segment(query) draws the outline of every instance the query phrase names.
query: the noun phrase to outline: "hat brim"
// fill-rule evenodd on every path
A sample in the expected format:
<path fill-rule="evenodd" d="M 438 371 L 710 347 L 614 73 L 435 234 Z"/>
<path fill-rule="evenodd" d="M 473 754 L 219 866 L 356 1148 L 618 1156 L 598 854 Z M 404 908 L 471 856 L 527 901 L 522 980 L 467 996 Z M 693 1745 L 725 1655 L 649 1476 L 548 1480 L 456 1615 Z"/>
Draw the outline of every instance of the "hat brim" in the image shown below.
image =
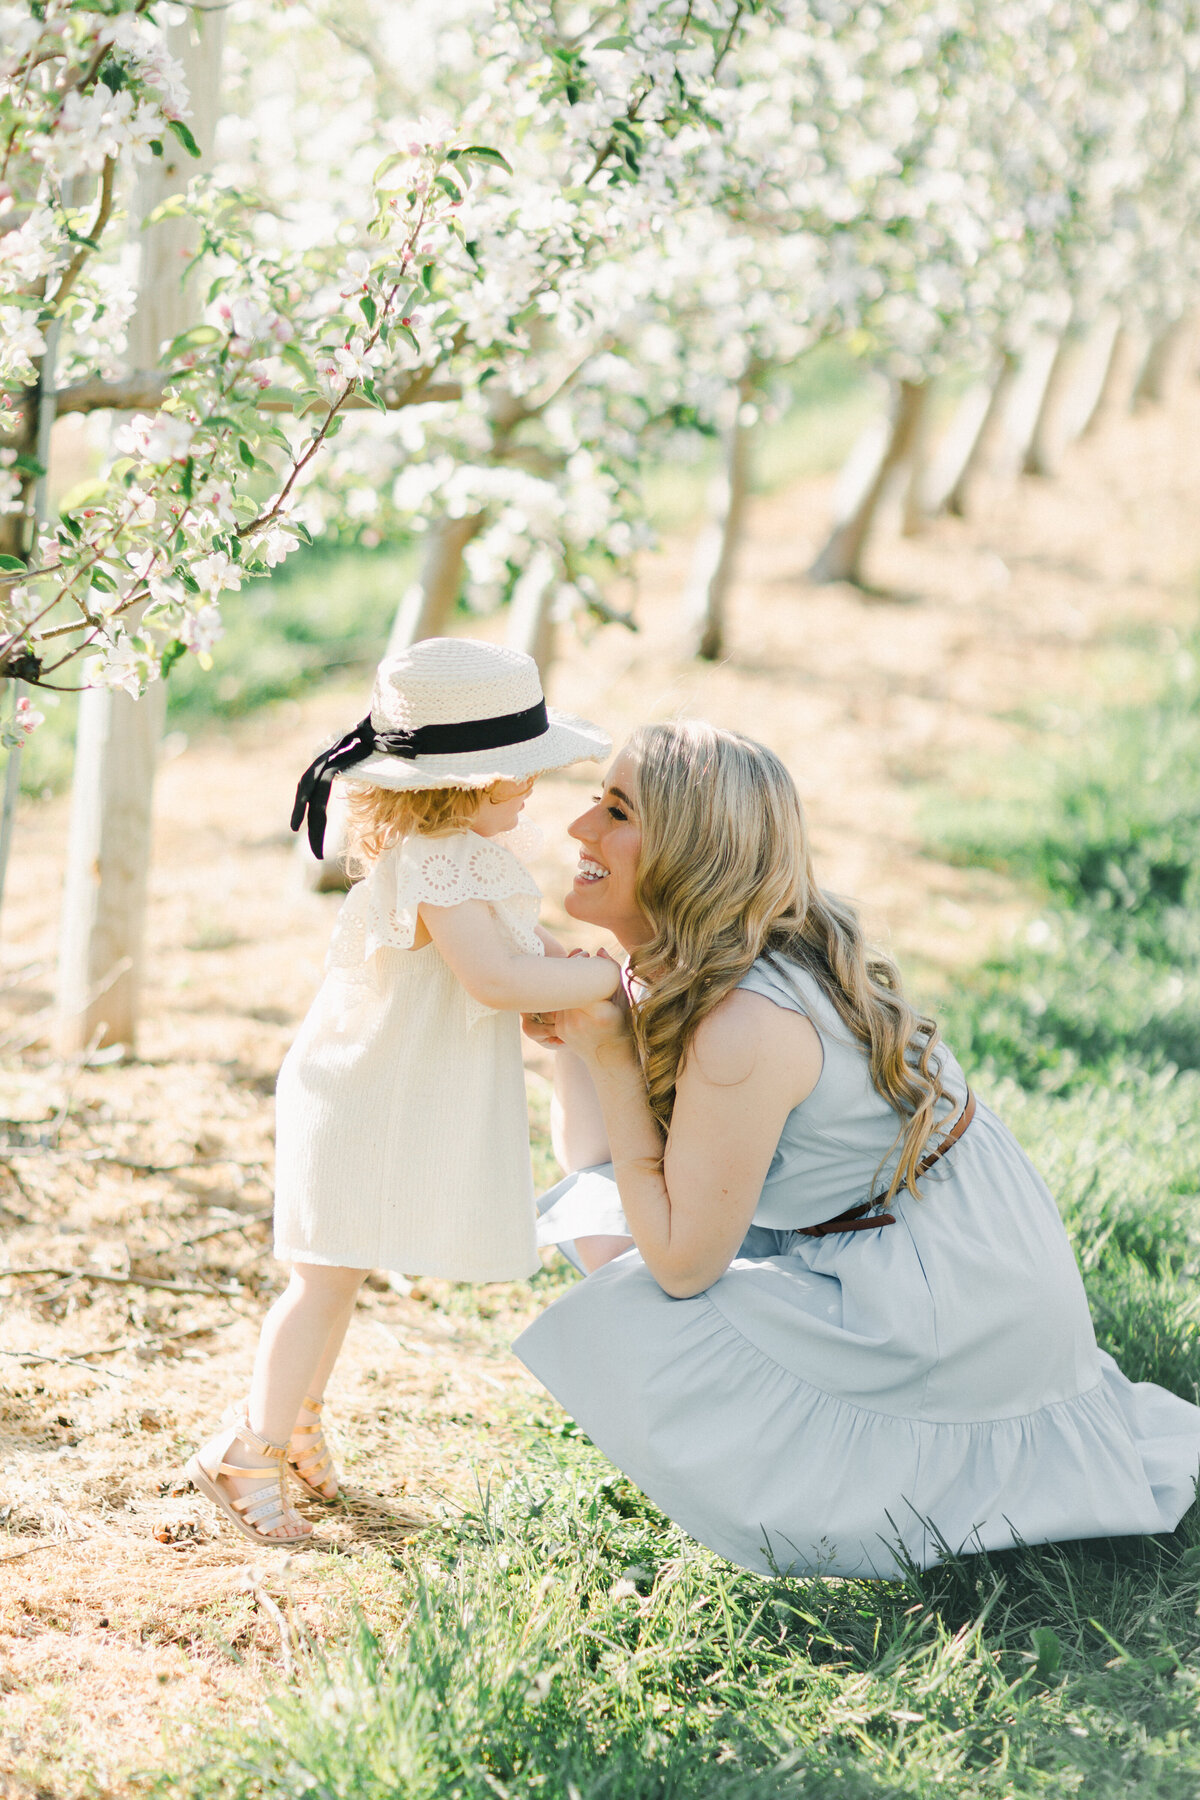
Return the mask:
<path fill-rule="evenodd" d="M 456 754 L 420 756 L 410 760 L 377 752 L 344 772 L 341 780 L 398 790 L 419 790 L 440 787 L 485 787 L 499 780 L 520 780 L 579 762 L 605 759 L 612 750 L 612 738 L 588 721 L 548 708 L 549 729 L 537 737 L 497 748 Z"/>

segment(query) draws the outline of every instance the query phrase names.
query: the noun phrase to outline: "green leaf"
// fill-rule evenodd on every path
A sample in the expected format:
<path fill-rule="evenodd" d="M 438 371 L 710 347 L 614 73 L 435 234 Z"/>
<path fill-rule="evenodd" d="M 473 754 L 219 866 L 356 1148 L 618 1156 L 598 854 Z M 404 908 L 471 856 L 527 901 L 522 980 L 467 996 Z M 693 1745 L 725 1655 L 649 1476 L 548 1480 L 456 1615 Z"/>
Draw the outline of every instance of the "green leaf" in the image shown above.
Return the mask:
<path fill-rule="evenodd" d="M 0 572 L 11 573 L 23 573 L 27 566 L 23 559 L 3 553 L 0 557 Z"/>
<path fill-rule="evenodd" d="M 374 381 L 365 379 L 360 385 L 360 391 L 372 406 L 381 411 L 387 411 L 386 404 L 379 394 Z"/>
<path fill-rule="evenodd" d="M 68 513 L 63 513 L 61 523 L 76 540 L 82 538 L 82 525 L 74 516 Z"/>
<path fill-rule="evenodd" d="M 439 173 L 435 178 L 435 184 L 441 188 L 452 201 L 458 201 L 462 199 L 463 191 L 451 177 L 443 173 Z"/>
<path fill-rule="evenodd" d="M 172 119 L 168 121 L 169 127 L 187 152 L 192 156 L 198 159 L 201 155 L 200 148 L 188 126 L 182 120 Z"/>
<path fill-rule="evenodd" d="M 154 156 L 158 157 L 162 157 L 164 153 L 164 147 L 161 139 L 152 139 L 149 146 Z"/>
<path fill-rule="evenodd" d="M 211 325 L 201 324 L 188 329 L 174 338 L 168 346 L 166 354 L 168 358 L 173 358 L 193 349 L 209 346 L 222 341 L 224 334 L 217 328 Z"/>
<path fill-rule="evenodd" d="M 278 354 L 309 381 L 315 380 L 315 372 L 310 360 L 296 344 L 290 342 L 284 344 Z"/>
<path fill-rule="evenodd" d="M 189 456 L 184 464 L 181 477 L 181 491 L 185 499 L 191 500 L 193 493 L 195 466 L 194 458 Z"/>
<path fill-rule="evenodd" d="M 401 323 L 396 325 L 395 330 L 402 337 L 415 349 L 420 350 L 419 341 L 414 331 L 408 326 Z"/>
<path fill-rule="evenodd" d="M 598 42 L 592 47 L 596 50 L 624 50 L 632 45 L 633 39 L 627 35 L 616 35 L 604 39 Z"/>
<path fill-rule="evenodd" d="M 154 208 L 145 221 L 147 225 L 158 223 L 166 219 L 187 216 L 189 211 L 185 195 L 177 194 L 168 197 Z"/>
<path fill-rule="evenodd" d="M 244 438 L 238 438 L 237 447 L 240 460 L 247 469 L 253 469 L 257 467 L 258 460 Z"/>
<path fill-rule="evenodd" d="M 97 565 L 90 572 L 90 581 L 93 586 L 106 593 L 116 593 L 118 589 L 117 583 L 105 569 Z"/>
<path fill-rule="evenodd" d="M 294 529 L 306 544 L 312 545 L 314 541 L 310 532 L 306 526 L 298 519 L 291 519 L 289 523 L 290 528 Z"/>
<path fill-rule="evenodd" d="M 465 159 L 469 158 L 497 166 L 503 169 L 510 174 L 513 172 L 511 166 L 505 157 L 498 151 L 489 147 L 477 145 L 471 145 L 462 149 L 461 157 Z"/>
<path fill-rule="evenodd" d="M 376 302 L 368 293 L 360 298 L 359 305 L 361 311 L 369 326 L 374 326 L 377 314 Z"/>
<path fill-rule="evenodd" d="M 385 157 L 375 170 L 372 179 L 372 185 L 377 186 L 384 176 L 393 169 L 407 160 L 407 155 L 403 152 L 396 152 Z"/>
<path fill-rule="evenodd" d="M 46 475 L 46 468 L 36 457 L 27 453 L 22 453 L 17 455 L 11 466 L 14 470 L 34 478 L 40 478 Z"/>
<path fill-rule="evenodd" d="M 172 668 L 186 653 L 186 647 L 180 640 L 174 639 L 165 647 L 160 660 L 160 674 L 164 679 L 168 677 Z"/>

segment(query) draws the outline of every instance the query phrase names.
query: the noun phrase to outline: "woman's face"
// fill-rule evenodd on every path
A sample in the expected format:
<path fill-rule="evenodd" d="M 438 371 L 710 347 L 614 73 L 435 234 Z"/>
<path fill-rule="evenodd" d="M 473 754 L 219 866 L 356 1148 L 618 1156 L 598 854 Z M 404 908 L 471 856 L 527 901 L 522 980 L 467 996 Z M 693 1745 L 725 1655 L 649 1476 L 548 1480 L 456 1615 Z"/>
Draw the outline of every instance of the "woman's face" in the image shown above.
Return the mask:
<path fill-rule="evenodd" d="M 573 886 L 564 903 L 568 915 L 611 931 L 628 951 L 648 941 L 653 930 L 635 902 L 636 873 L 642 832 L 634 803 L 633 763 L 627 752 L 620 753 L 612 765 L 592 807 L 568 827 L 569 835 L 580 844 L 580 862 Z"/>

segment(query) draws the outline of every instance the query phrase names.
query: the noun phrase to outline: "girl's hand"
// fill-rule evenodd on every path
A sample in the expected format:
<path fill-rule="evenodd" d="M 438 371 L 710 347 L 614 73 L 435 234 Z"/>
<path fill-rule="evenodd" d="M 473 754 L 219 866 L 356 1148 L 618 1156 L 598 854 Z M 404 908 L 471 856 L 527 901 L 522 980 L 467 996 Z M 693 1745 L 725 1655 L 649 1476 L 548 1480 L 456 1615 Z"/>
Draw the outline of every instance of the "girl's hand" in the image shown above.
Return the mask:
<path fill-rule="evenodd" d="M 555 1049 L 563 1047 L 562 1039 L 557 1034 L 557 1014 L 524 1013 L 520 1015 L 523 1033 L 534 1043 L 544 1048 Z"/>

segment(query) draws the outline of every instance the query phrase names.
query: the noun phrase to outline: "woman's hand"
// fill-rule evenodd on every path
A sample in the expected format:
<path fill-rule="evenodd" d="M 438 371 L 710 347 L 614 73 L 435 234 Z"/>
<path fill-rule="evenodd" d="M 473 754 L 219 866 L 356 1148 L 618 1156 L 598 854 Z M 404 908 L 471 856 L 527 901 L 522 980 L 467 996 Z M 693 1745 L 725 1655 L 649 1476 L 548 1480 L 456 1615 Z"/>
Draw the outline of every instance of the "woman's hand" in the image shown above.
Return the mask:
<path fill-rule="evenodd" d="M 604 1058 L 605 1052 L 631 1045 L 628 999 L 622 982 L 610 999 L 594 1003 L 588 1007 L 562 1011 L 555 1016 L 555 1027 L 560 1043 L 587 1063 Z M 596 954 L 612 962 L 607 952 L 602 950 Z"/>

